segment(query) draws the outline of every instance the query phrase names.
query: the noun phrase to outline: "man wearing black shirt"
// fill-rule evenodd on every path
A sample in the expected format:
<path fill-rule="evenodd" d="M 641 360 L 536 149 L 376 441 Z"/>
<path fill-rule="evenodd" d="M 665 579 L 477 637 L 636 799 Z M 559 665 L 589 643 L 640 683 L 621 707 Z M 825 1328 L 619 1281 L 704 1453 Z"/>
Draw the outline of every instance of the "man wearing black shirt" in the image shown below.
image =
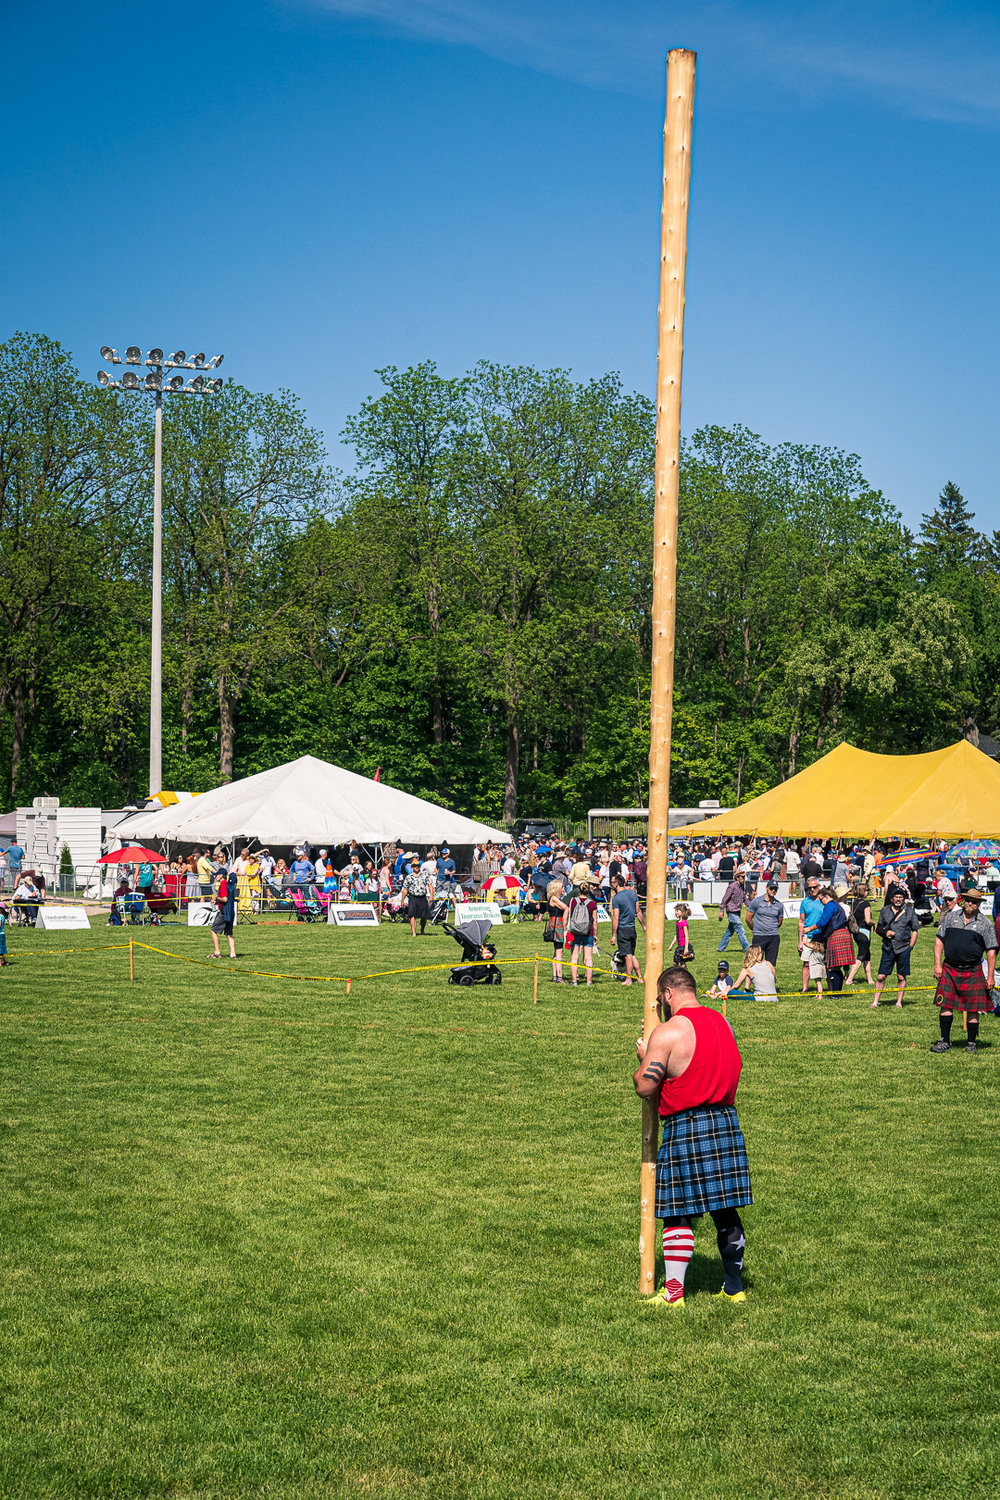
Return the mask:
<path fill-rule="evenodd" d="M 812 851 L 808 857 L 801 862 L 800 869 L 800 875 L 804 886 L 811 877 L 822 881 L 824 873 L 822 864 L 815 857 L 817 851 Z"/>
<path fill-rule="evenodd" d="M 992 1008 L 991 990 L 994 982 L 997 938 L 993 922 L 980 913 L 980 904 L 984 898 L 981 891 L 970 891 L 963 894 L 958 908 L 945 914 L 940 923 L 934 949 L 934 976 L 939 981 L 934 1004 L 939 1008 L 941 1037 L 930 1049 L 939 1054 L 950 1049 L 950 1035 L 954 1011 L 958 1009 L 967 1015 L 967 1051 L 976 1052 L 980 1013 Z M 986 961 L 986 975 L 982 972 L 984 956 Z"/>
<path fill-rule="evenodd" d="M 728 885 L 733 879 L 736 866 L 735 854 L 731 851 L 726 851 L 720 860 L 717 871 L 716 877 L 719 882 L 725 881 Z"/>

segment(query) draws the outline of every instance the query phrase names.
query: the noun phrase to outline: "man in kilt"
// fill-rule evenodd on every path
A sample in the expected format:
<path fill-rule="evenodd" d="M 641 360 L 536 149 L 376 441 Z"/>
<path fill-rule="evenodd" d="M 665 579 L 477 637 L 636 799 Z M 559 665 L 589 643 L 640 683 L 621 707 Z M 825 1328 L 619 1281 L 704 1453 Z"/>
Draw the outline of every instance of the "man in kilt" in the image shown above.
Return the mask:
<path fill-rule="evenodd" d="M 664 1130 L 657 1160 L 655 1215 L 663 1220 L 665 1285 L 651 1301 L 659 1305 L 683 1306 L 685 1273 L 693 1253 L 692 1219 L 709 1212 L 714 1222 L 726 1279 L 719 1296 L 730 1302 L 746 1302 L 742 1276 L 745 1236 L 738 1209 L 753 1202 L 744 1140 L 733 1104 L 743 1062 L 731 1027 L 720 1013 L 699 1003 L 692 975 L 681 965 L 663 971 L 657 984 L 657 1007 L 661 1020 L 647 1040 L 636 1043 L 640 1064 L 634 1075 L 635 1092 L 642 1098 L 657 1099 Z"/>
<path fill-rule="evenodd" d="M 980 906 L 985 894 L 977 889 L 962 894 L 955 909 L 945 912 L 940 921 L 934 949 L 934 976 L 938 981 L 935 1004 L 939 1009 L 941 1038 L 930 1047 L 933 1052 L 942 1053 L 951 1048 L 950 1034 L 955 1009 L 967 1015 L 967 1051 L 976 1053 L 980 1014 L 993 1008 L 991 993 L 994 984 L 997 938 L 994 923 L 981 913 Z"/>

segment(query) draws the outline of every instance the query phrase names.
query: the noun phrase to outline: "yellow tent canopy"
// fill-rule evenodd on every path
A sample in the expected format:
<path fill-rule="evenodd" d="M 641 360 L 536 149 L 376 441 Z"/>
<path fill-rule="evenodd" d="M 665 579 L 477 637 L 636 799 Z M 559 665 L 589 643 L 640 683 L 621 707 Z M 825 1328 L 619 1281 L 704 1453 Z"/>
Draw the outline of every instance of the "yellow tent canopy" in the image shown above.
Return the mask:
<path fill-rule="evenodd" d="M 955 839 L 1000 836 L 1000 766 L 964 739 L 947 748 L 924 754 L 896 756 L 868 753 L 845 743 L 781 785 L 735 809 L 685 830 L 695 837 L 734 834 L 866 838 L 870 836 Z"/>
<path fill-rule="evenodd" d="M 198 793 L 180 792 L 165 789 L 151 795 L 153 800 L 158 801 L 162 808 L 177 805 L 184 801 L 190 800 L 199 795 Z"/>

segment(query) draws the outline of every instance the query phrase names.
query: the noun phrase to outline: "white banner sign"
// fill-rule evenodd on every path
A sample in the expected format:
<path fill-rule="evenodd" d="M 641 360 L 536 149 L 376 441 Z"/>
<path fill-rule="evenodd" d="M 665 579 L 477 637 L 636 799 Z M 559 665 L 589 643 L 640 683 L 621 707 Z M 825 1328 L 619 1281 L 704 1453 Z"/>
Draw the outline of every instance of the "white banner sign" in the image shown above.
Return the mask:
<path fill-rule="evenodd" d="M 604 906 L 598 905 L 596 915 L 598 923 L 605 922 L 611 923 L 612 919 L 610 914 Z"/>
<path fill-rule="evenodd" d="M 473 902 L 457 903 L 455 911 L 456 923 L 461 924 L 475 920 L 489 920 L 492 925 L 503 925 L 503 919 L 499 904 L 495 902 Z"/>
<path fill-rule="evenodd" d="M 216 910 L 214 904 L 206 902 L 191 902 L 187 909 L 187 923 L 189 927 L 196 927 L 211 926 Z"/>
<path fill-rule="evenodd" d="M 379 927 L 379 919 L 375 907 L 369 904 L 339 903 L 329 903 L 327 922 L 340 927 Z"/>
<path fill-rule="evenodd" d="M 801 899 L 785 899 L 781 903 L 786 917 L 796 919 L 800 916 Z"/>
<path fill-rule="evenodd" d="M 89 918 L 83 906 L 61 906 L 41 905 L 38 910 L 35 923 L 36 928 L 42 928 L 48 930 L 90 930 Z"/>
<path fill-rule="evenodd" d="M 690 909 L 690 920 L 707 920 L 707 913 L 703 904 L 699 902 L 692 901 L 687 903 Z M 676 920 L 676 907 L 678 903 L 668 902 L 665 906 L 665 915 L 668 920 Z"/>

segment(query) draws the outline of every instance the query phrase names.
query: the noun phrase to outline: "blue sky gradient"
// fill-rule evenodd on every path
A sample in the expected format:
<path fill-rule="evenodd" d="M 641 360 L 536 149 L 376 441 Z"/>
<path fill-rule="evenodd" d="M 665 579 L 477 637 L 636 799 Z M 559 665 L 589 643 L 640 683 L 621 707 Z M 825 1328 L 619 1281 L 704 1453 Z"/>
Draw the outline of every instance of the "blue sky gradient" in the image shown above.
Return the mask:
<path fill-rule="evenodd" d="M 7 61 L 0 191 L 0 331 L 35 329 L 63 341 L 86 373 L 96 372 L 102 342 L 225 350 L 225 373 L 255 388 L 292 387 L 343 464 L 337 440 L 345 416 L 378 387 L 375 367 L 434 359 L 449 374 L 484 358 L 571 369 L 581 379 L 616 368 L 628 387 L 653 392 L 664 52 L 674 44 L 699 51 L 683 425 L 743 422 L 768 439 L 826 443 L 859 452 L 867 475 L 916 524 L 948 478 L 960 484 L 982 527 L 997 527 L 998 149 L 1000 142 L 1000 21 L 994 11 L 963 3 L 851 4 L 565 0 L 217 0 L 213 5 L 88 7 L 44 0 L 4 12 Z"/>

